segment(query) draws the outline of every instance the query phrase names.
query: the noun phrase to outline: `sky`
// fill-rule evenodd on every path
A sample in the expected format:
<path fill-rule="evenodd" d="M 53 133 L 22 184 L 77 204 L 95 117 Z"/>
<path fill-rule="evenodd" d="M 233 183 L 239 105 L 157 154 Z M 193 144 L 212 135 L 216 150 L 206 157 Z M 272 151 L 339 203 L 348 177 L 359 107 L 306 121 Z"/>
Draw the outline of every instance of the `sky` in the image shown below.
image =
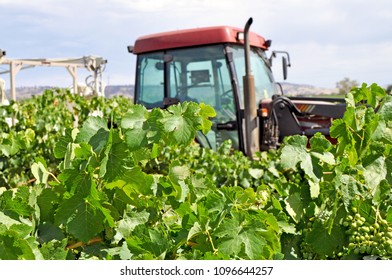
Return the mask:
<path fill-rule="evenodd" d="M 5 50 L 8 58 L 63 58 L 96 55 L 109 60 L 102 78 L 106 84 L 113 85 L 134 84 L 135 66 L 135 56 L 127 52 L 127 46 L 132 45 L 139 36 L 173 30 L 220 25 L 243 27 L 250 16 L 254 19 L 250 30 L 272 40 L 271 50 L 283 50 L 289 52 L 292 66 L 289 70 L 287 82 L 334 89 L 336 83 L 346 77 L 359 83 L 377 83 L 383 87 L 392 83 L 392 1 L 388 0 L 210 0 L 44 0 L 0 0 L 0 49 Z M 65 69 L 52 67 L 40 67 L 21 71 L 17 76 L 17 86 L 49 85 L 62 87 L 72 85 L 71 77 Z M 273 69 L 277 81 L 282 81 L 281 63 L 275 63 Z M 9 74 L 0 75 L 5 80 L 9 89 Z M 0 72 L 7 70 L 8 66 L 0 65 Z M 79 72 L 81 76 L 88 73 Z"/>

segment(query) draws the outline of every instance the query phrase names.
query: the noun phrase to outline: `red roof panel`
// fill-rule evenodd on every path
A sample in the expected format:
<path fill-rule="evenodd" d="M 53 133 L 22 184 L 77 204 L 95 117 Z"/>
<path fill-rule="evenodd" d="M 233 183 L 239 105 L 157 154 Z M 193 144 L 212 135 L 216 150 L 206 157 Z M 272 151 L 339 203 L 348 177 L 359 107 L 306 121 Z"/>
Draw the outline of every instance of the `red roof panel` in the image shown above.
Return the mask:
<path fill-rule="evenodd" d="M 243 44 L 243 41 L 238 41 L 237 36 L 238 32 L 242 32 L 242 29 L 224 26 L 199 28 L 166 32 L 139 37 L 136 41 L 134 46 L 133 53 L 137 54 L 169 49 L 173 49 L 187 47 L 223 43 L 228 43 Z M 265 39 L 257 34 L 250 31 L 249 38 L 251 46 L 259 47 L 264 49 L 268 49 L 265 45 Z"/>

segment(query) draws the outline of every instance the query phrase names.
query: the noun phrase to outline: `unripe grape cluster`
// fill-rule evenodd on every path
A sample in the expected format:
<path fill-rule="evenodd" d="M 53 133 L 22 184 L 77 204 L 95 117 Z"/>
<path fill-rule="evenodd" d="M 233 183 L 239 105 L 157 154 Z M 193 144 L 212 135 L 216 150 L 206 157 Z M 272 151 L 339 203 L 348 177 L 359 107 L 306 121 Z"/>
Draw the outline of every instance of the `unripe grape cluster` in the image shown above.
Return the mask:
<path fill-rule="evenodd" d="M 373 223 L 368 222 L 354 207 L 354 215 L 348 215 L 342 225 L 349 228 L 346 232 L 349 236 L 348 253 L 353 252 L 356 254 L 378 256 L 382 258 L 392 258 L 392 228 L 385 219 L 378 216 Z"/>

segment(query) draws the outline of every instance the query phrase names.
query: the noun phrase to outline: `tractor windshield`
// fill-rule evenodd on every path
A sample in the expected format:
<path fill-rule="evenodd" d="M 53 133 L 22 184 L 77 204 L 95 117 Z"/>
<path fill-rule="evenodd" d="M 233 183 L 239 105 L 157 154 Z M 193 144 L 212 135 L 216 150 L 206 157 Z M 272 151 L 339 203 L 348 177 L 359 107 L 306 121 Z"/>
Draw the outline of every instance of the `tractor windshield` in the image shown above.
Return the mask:
<path fill-rule="evenodd" d="M 268 60 L 265 54 L 261 49 L 251 48 L 250 58 L 251 62 L 251 68 L 255 83 L 256 97 L 257 102 L 260 102 L 261 100 L 271 98 L 273 95 L 278 94 L 278 91 L 275 84 L 272 73 L 268 65 Z M 243 46 L 231 46 L 229 51 L 233 52 L 233 57 L 235 68 L 235 70 L 239 86 L 239 92 L 241 108 L 243 108 L 243 80 L 242 78 L 245 74 L 245 67 L 244 50 Z"/>

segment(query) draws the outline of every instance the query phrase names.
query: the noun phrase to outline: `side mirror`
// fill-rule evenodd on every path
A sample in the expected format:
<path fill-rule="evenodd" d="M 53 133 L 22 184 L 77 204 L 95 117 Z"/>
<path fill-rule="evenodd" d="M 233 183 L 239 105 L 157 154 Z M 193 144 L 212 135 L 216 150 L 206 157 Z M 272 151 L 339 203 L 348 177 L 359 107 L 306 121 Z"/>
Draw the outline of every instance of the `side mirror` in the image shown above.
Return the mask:
<path fill-rule="evenodd" d="M 275 58 L 277 54 L 282 54 L 282 59 L 283 73 L 283 77 L 285 81 L 287 78 L 288 67 L 291 67 L 290 58 L 289 53 L 285 51 L 273 51 L 271 56 L 269 59 L 270 66 L 272 66 L 272 62 L 273 58 Z"/>
<path fill-rule="evenodd" d="M 287 60 L 285 56 L 283 56 L 282 59 L 283 75 L 283 79 L 286 80 L 287 78 L 287 72 L 288 74 L 287 67 L 288 67 Z"/>

